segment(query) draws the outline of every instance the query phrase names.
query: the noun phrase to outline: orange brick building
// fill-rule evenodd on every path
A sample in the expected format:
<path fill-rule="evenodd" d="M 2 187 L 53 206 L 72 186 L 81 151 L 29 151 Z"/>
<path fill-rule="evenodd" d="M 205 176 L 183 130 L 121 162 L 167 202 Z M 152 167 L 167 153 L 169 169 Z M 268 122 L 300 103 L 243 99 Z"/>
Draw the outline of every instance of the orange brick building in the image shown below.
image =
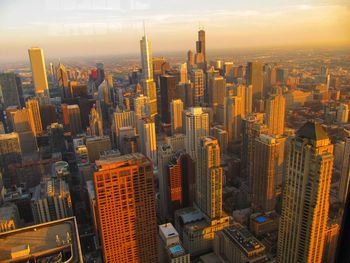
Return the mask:
<path fill-rule="evenodd" d="M 130 263 L 135 262 L 157 262 L 157 243 L 156 239 L 157 231 L 153 167 L 151 161 L 139 152 L 118 157 L 112 157 L 96 161 L 97 170 L 94 174 L 94 181 L 97 205 L 97 209 L 104 261 L 121 263 L 126 262 Z"/>

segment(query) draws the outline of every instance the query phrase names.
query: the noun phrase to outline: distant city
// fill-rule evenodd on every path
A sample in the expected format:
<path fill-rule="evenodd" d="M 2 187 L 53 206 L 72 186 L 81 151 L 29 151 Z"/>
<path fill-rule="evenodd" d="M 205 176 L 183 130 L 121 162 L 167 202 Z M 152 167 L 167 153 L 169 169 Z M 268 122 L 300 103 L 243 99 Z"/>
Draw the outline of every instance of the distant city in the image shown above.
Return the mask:
<path fill-rule="evenodd" d="M 0 262 L 60 262 L 227 263 L 321 263 L 349 262 L 350 210 L 349 190 L 350 172 L 350 48 L 312 48 L 210 51 L 206 43 L 207 31 L 201 26 L 197 33 L 197 40 L 187 52 L 154 57 L 151 40 L 145 32 L 140 39 L 140 54 L 135 56 L 45 59 L 45 49 L 38 47 L 28 47 L 28 57 L 21 62 L 2 63 L 0 69 Z"/>

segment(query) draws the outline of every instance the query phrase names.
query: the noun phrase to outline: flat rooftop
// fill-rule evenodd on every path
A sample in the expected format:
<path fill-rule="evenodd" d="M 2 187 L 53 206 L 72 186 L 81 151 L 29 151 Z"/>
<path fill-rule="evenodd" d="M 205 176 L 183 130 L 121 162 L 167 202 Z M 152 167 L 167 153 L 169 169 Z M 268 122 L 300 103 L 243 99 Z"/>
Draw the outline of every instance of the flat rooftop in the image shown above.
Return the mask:
<path fill-rule="evenodd" d="M 222 231 L 231 241 L 240 247 L 242 251 L 243 251 L 247 254 L 253 251 L 264 251 L 265 249 L 264 245 L 251 234 L 246 228 L 239 224 L 235 224 L 231 226 L 230 227 L 223 230 Z"/>
<path fill-rule="evenodd" d="M 3 233 L 0 233 L 0 262 L 18 262 L 19 259 L 24 261 L 36 259 L 44 257 L 56 255 L 62 251 L 70 253 L 73 259 L 69 262 L 83 262 L 82 257 L 80 244 L 75 217 L 71 217 L 63 219 L 19 229 Z M 15 247 L 22 246 L 29 245 L 30 250 L 30 254 L 27 256 L 13 260 L 11 257 L 11 250 Z"/>

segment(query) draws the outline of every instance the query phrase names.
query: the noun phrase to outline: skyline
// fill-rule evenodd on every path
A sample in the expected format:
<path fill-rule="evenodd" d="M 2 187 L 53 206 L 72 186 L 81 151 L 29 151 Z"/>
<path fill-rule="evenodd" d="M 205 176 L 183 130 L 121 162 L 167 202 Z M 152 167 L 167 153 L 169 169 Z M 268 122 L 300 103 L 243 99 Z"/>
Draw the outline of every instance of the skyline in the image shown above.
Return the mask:
<path fill-rule="evenodd" d="M 132 0 L 125 2 L 113 2 L 108 0 L 101 2 L 92 0 L 74 1 L 61 0 L 56 3 L 43 0 L 36 0 L 29 3 L 22 0 L 15 1 L 3 0 L 0 4 L 0 32 L 3 38 L 0 44 L 0 50 L 5 50 L 0 58 L 0 62 L 17 60 L 24 57 L 28 48 L 38 46 L 43 48 L 48 58 L 88 56 L 97 56 L 139 54 L 138 42 L 143 34 L 143 20 L 146 25 L 146 32 L 152 41 L 154 53 L 169 52 L 185 52 L 190 48 L 194 50 L 195 33 L 200 26 L 210 33 L 207 39 L 208 50 L 229 50 L 242 48 L 291 47 L 324 47 L 345 46 L 350 43 L 350 37 L 347 33 L 350 29 L 350 3 L 344 0 L 332 1 L 294 1 L 290 3 L 284 0 L 274 4 L 272 0 L 260 2 L 253 0 L 240 3 L 229 1 L 222 1 L 218 4 L 195 1 L 188 3 L 182 0 L 176 3 L 164 2 L 156 0 L 141 1 Z"/>

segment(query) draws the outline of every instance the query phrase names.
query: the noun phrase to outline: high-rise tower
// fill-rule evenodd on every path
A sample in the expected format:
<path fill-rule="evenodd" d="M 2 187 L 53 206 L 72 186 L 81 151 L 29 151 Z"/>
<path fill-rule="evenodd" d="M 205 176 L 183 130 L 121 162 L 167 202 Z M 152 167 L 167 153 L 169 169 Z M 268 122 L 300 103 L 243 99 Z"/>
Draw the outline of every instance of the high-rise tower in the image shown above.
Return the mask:
<path fill-rule="evenodd" d="M 96 196 L 97 210 L 99 221 L 99 225 L 102 242 L 103 255 L 105 262 L 145 262 L 157 262 L 157 248 L 156 243 L 157 227 L 155 207 L 155 196 L 153 167 L 151 162 L 143 155 L 139 153 L 135 153 L 96 161 L 97 170 L 94 174 L 94 183 Z"/>
<path fill-rule="evenodd" d="M 199 107 L 193 107 L 185 112 L 185 118 L 186 136 L 185 143 L 186 151 L 195 161 L 200 147 L 200 141 L 201 137 L 209 135 L 209 114 L 203 111 L 203 108 Z"/>
<path fill-rule="evenodd" d="M 44 98 L 46 102 L 48 102 L 49 96 L 48 83 L 47 79 L 45 62 L 43 50 L 41 48 L 33 47 L 28 50 L 31 66 L 33 77 L 33 79 L 35 90 L 36 95 L 40 97 L 40 98 Z"/>
<path fill-rule="evenodd" d="M 277 256 L 277 261 L 286 263 L 309 262 L 321 263 L 328 218 L 330 189 L 333 161 L 333 146 L 327 134 L 319 123 L 308 122 L 296 132 L 296 136 L 290 139 L 286 156 L 286 170 L 282 206 L 282 211 L 279 228 Z"/>
<path fill-rule="evenodd" d="M 26 101 L 26 107 L 29 111 L 30 117 L 30 122 L 32 129 L 33 132 L 35 136 L 38 134 L 42 133 L 42 125 L 40 112 L 39 103 L 37 99 L 30 99 Z"/>
<path fill-rule="evenodd" d="M 267 124 L 269 130 L 269 134 L 276 135 L 281 135 L 284 133 L 285 121 L 285 99 L 283 95 L 279 93 L 280 94 L 271 94 L 269 98 L 266 101 L 266 112 L 265 110 L 266 126 Z"/>
<path fill-rule="evenodd" d="M 200 149 L 198 155 L 196 175 L 196 197 L 195 201 L 200 210 L 204 213 L 211 219 L 216 219 L 221 218 L 222 214 L 222 181 L 223 171 L 220 165 L 220 148 L 217 140 L 213 137 L 202 137 L 200 141 Z"/>

